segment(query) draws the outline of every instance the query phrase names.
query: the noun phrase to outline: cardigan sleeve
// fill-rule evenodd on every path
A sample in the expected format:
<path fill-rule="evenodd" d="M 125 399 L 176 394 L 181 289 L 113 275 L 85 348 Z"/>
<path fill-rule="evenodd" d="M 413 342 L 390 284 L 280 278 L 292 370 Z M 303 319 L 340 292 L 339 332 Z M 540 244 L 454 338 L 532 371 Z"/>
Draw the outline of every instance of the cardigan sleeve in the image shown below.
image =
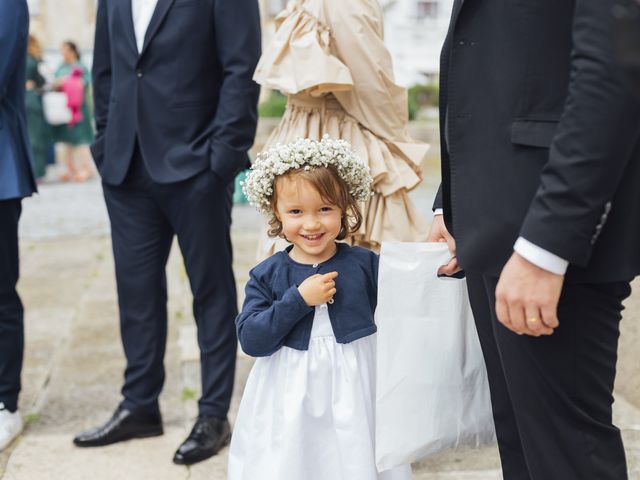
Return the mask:
<path fill-rule="evenodd" d="M 270 290 L 252 271 L 248 282 L 245 288 L 246 295 L 243 308 L 236 320 L 236 326 L 239 341 L 244 352 L 251 356 L 257 357 L 270 355 L 281 347 L 285 338 L 297 324 L 301 320 L 313 310 L 308 306 L 295 286 L 290 287 L 280 299 L 273 301 Z"/>

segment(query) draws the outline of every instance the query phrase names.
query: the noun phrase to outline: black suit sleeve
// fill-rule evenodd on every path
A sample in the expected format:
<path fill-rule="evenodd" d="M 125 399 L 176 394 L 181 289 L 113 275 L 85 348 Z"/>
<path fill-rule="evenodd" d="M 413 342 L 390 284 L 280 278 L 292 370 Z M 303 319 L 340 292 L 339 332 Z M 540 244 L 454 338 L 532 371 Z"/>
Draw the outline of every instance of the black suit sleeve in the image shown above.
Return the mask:
<path fill-rule="evenodd" d="M 436 194 L 432 207 L 432 210 L 441 209 L 443 208 L 442 189 L 442 183 L 441 183 Z"/>
<path fill-rule="evenodd" d="M 521 229 L 521 235 L 533 243 L 567 260 L 572 264 L 584 267 L 588 264 L 596 237 L 597 225 L 606 219 L 606 211 L 610 206 L 640 134 L 640 106 L 632 95 L 614 58 L 611 2 L 599 0 L 576 0 L 573 29 L 572 71 L 568 97 L 556 136 L 551 146 L 549 161 L 542 171 L 540 184 Z M 624 208 L 624 205 L 612 205 L 612 208 Z"/>
<path fill-rule="evenodd" d="M 236 173 L 247 166 L 248 159 L 247 152 L 253 144 L 257 122 L 257 105 L 259 94 L 259 86 L 252 80 L 253 74 L 261 53 L 261 40 L 259 10 L 257 0 L 216 0 L 214 14 L 217 49 L 217 55 L 223 71 L 223 80 L 219 95 L 219 103 L 214 122 L 211 153 L 213 171 L 226 181 L 232 180 Z"/>
<path fill-rule="evenodd" d="M 107 0 L 99 0 L 97 12 L 92 73 L 92 77 L 94 100 L 94 111 L 96 123 L 96 138 L 94 143 L 91 147 L 92 154 L 97 164 L 101 163 L 102 158 L 104 151 L 104 136 L 109 114 L 109 105 L 111 93 L 111 86 L 112 82 L 110 52 L 110 44 L 108 28 L 107 7 Z"/>

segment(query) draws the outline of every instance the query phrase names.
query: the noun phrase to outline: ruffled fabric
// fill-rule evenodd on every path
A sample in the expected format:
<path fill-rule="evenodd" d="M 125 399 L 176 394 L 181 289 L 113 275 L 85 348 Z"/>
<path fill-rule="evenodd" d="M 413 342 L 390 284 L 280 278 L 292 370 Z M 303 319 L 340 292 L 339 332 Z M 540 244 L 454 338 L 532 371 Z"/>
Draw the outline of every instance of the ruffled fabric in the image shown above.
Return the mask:
<path fill-rule="evenodd" d="M 265 149 L 278 142 L 285 143 L 306 137 L 318 140 L 325 134 L 350 142 L 357 154 L 368 162 L 374 181 L 374 196 L 362 209 L 364 221 L 360 230 L 351 242 L 377 250 L 382 241 L 426 241 L 428 229 L 427 222 L 416 209 L 406 193 L 421 183 L 417 171 L 429 148 L 427 144 L 415 141 L 408 133 L 407 91 L 394 82 L 391 58 L 383 42 L 382 13 L 377 0 L 291 0 L 286 10 L 278 17 L 275 38 L 265 49 L 253 79 L 266 87 L 279 90 L 289 95 L 287 109 L 279 125 L 267 141 Z M 266 240 L 266 234 L 258 250 L 258 259 L 264 258 L 285 245 L 284 241 Z"/>
<path fill-rule="evenodd" d="M 368 162 L 374 182 L 374 196 L 363 208 L 364 221 L 359 231 L 353 239 L 355 244 L 377 249 L 382 241 L 426 241 L 428 226 L 426 221 L 416 208 L 408 196 L 408 192 L 420 183 L 420 179 L 405 156 L 400 155 L 396 146 L 381 139 L 365 128 L 354 118 L 347 114 L 334 97 L 313 98 L 307 95 L 297 95 L 289 98 L 287 108 L 280 124 L 272 133 L 266 144 L 266 148 L 277 143 L 287 143 L 299 138 L 321 139 L 324 134 L 350 142 L 356 154 Z"/>
<path fill-rule="evenodd" d="M 311 15 L 298 4 L 294 4 L 276 18 L 277 31 L 273 40 L 262 56 L 254 74 L 254 80 L 265 87 L 278 90 L 286 94 L 294 94 L 307 90 L 309 94 L 318 95 L 328 91 L 349 90 L 354 85 L 349 69 L 337 58 L 330 53 L 330 31 L 327 26 Z"/>

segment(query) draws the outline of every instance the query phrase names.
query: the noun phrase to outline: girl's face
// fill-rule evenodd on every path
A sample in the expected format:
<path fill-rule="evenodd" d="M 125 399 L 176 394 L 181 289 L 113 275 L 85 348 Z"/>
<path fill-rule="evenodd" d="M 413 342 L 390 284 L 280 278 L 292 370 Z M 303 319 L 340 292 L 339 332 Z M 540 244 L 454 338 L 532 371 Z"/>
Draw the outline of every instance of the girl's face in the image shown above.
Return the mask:
<path fill-rule="evenodd" d="M 277 196 L 276 215 L 282 224 L 284 234 L 288 241 L 294 244 L 291 254 L 293 259 L 301 263 L 320 263 L 329 259 L 335 252 L 335 240 L 340 232 L 342 213 L 339 207 L 323 199 L 317 189 L 308 181 L 294 175 L 278 178 L 275 185 Z"/>
<path fill-rule="evenodd" d="M 68 64 L 74 63 L 76 61 L 76 57 L 74 51 L 66 44 L 62 44 L 60 51 L 63 58 L 63 61 Z"/>

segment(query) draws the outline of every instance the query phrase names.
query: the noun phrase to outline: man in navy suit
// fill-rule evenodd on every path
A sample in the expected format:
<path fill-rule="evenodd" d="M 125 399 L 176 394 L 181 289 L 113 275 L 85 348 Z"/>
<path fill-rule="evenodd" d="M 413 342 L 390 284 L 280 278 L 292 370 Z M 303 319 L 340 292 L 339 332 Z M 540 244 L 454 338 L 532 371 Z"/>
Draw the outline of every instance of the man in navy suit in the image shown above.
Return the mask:
<path fill-rule="evenodd" d="M 25 98 L 26 52 L 29 18 L 26 0 L 1 0 L 0 5 L 0 452 L 22 431 L 22 421 L 18 409 L 18 397 L 21 386 L 20 379 L 23 355 L 24 336 L 22 303 L 16 290 L 19 273 L 18 234 L 18 222 L 21 212 L 21 199 L 37 191 L 31 166 L 26 124 Z"/>
<path fill-rule="evenodd" d="M 129 439 L 163 434 L 158 399 L 164 380 L 163 360 L 167 331 L 165 266 L 174 235 L 178 238 L 194 297 L 193 308 L 201 353 L 202 395 L 199 401 L 199 416 L 191 433 L 175 454 L 174 463 L 191 464 L 216 454 L 231 438 L 227 416 L 233 385 L 237 341 L 234 328 L 237 305 L 230 236 L 231 202 L 234 176 L 249 164 L 247 152 L 252 144 L 256 130 L 259 87 L 251 79 L 260 54 L 260 24 L 257 0 L 100 0 L 98 5 L 93 72 L 97 134 L 92 153 L 102 178 L 105 198 L 110 218 L 119 300 L 121 333 L 127 361 L 122 401 L 110 421 L 75 438 L 77 446 L 99 446 Z"/>

